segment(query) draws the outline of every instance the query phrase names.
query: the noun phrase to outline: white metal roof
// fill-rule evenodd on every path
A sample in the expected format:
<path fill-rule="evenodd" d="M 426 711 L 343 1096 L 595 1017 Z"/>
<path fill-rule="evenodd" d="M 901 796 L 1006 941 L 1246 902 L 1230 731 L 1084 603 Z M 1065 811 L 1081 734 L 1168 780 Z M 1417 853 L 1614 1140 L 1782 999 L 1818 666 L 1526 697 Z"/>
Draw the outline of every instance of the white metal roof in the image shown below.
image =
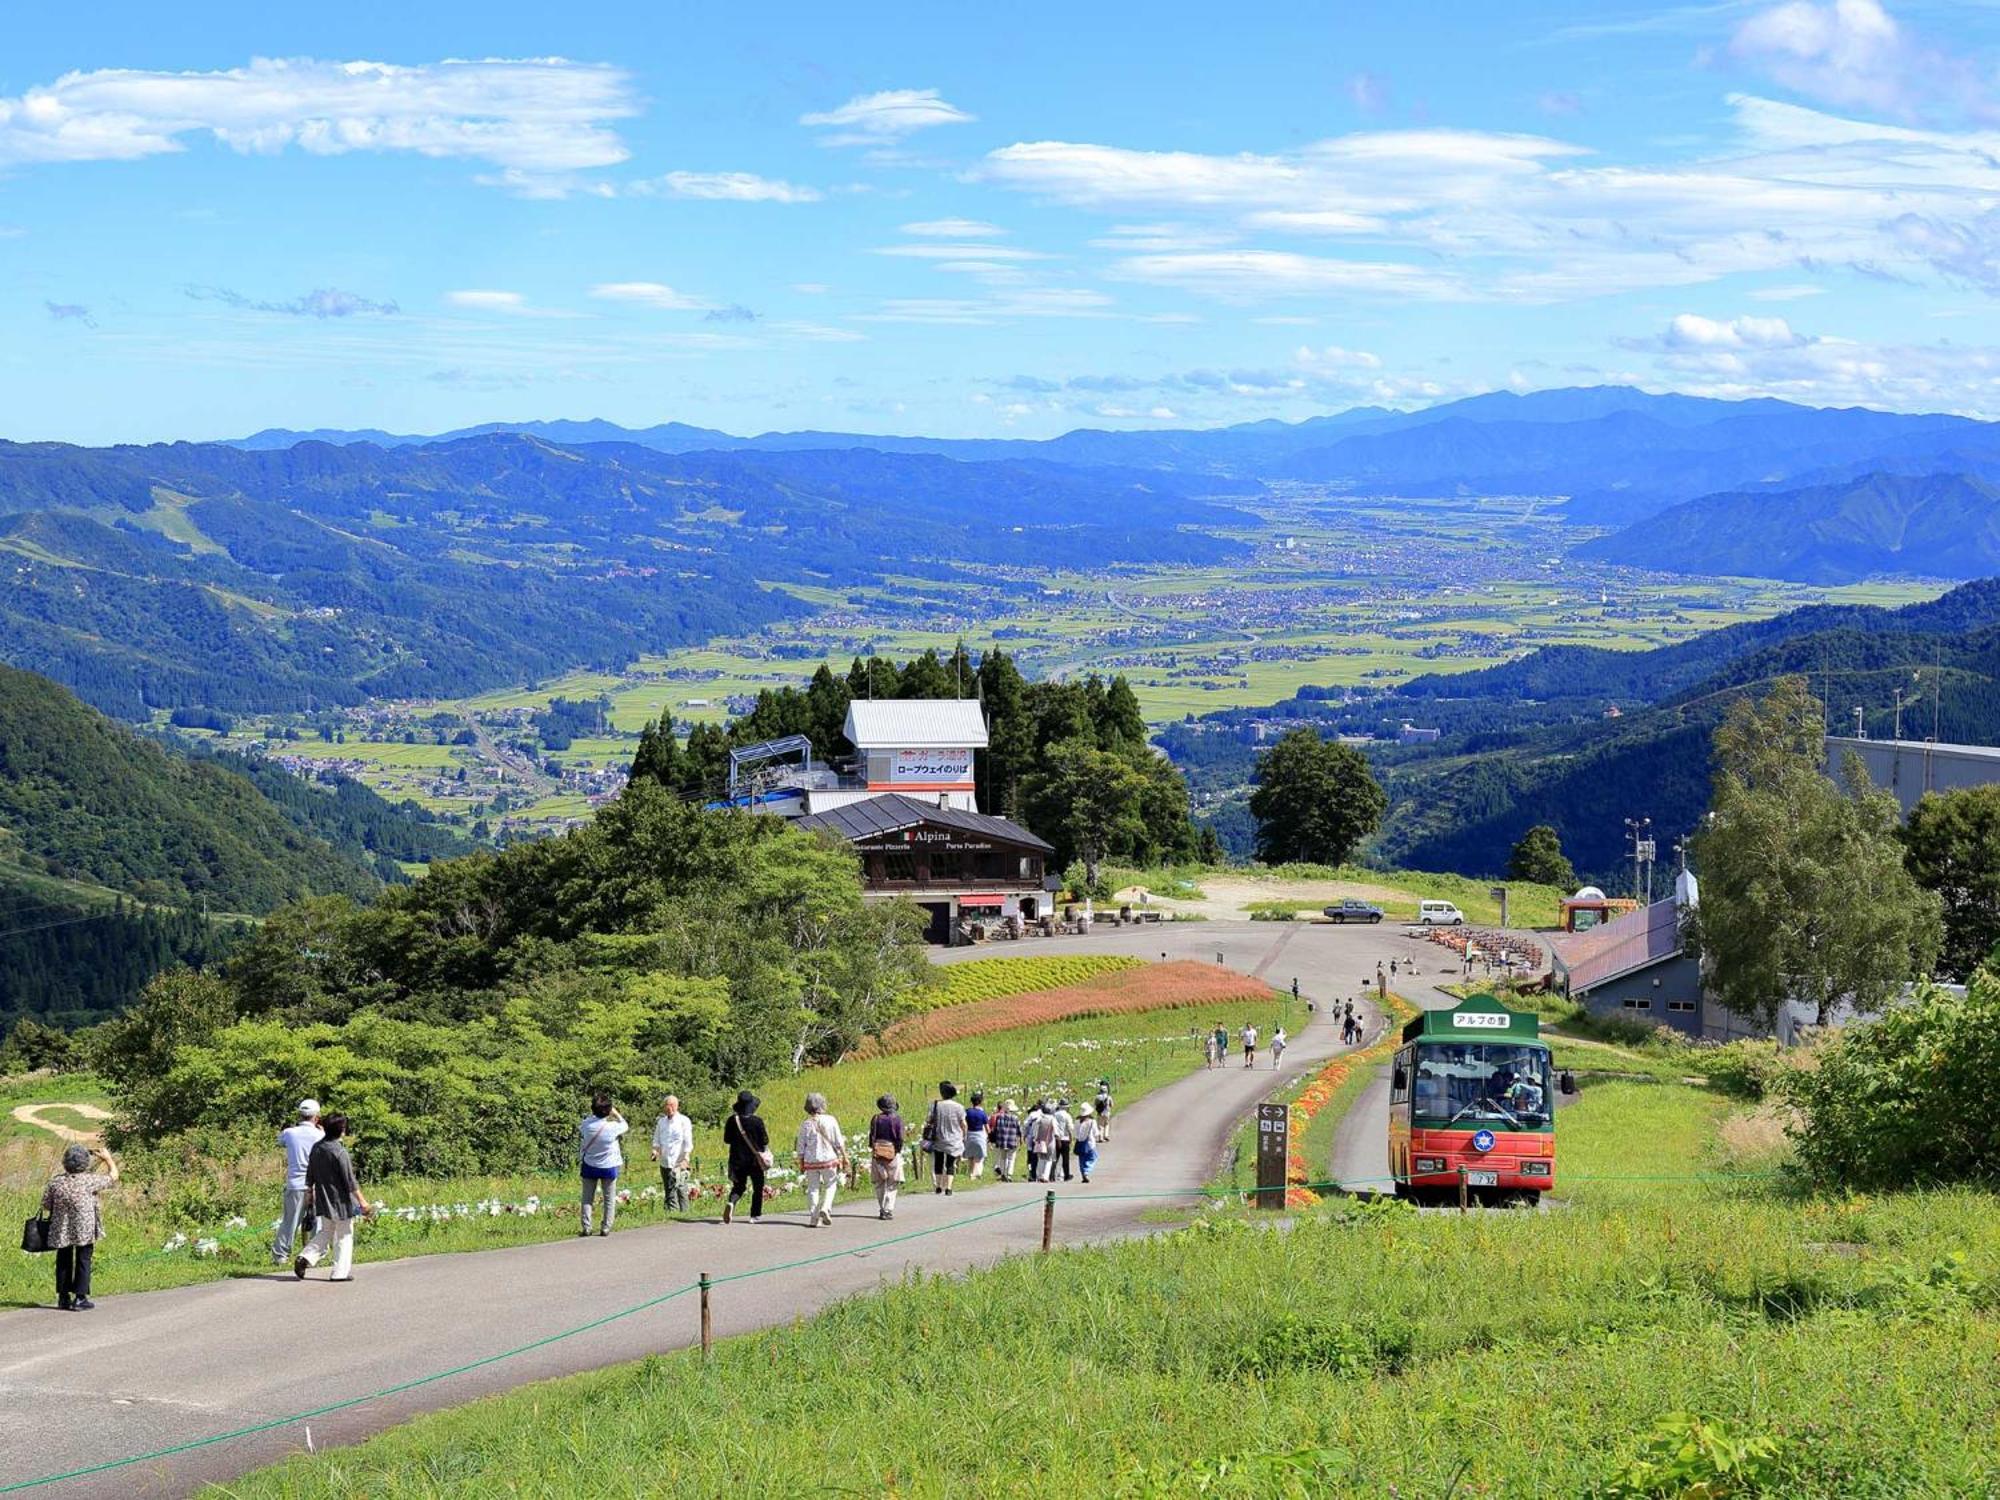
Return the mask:
<path fill-rule="evenodd" d="M 981 706 L 975 699 L 856 701 L 850 704 L 844 728 L 846 738 L 860 750 L 906 748 L 985 748 L 989 740 Z"/>

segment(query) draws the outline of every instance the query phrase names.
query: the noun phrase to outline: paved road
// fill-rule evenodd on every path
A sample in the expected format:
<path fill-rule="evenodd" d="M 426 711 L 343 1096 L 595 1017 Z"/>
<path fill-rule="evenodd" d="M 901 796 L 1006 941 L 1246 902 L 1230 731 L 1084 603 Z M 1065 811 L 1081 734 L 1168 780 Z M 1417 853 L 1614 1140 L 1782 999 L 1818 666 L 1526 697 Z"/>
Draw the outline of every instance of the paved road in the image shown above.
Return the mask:
<path fill-rule="evenodd" d="M 349 1286 L 271 1275 L 105 1299 L 88 1315 L 29 1309 L 0 1313 L 0 1485 L 141 1453 L 291 1415 L 481 1359 L 634 1306 L 709 1273 L 738 1273 L 852 1248 L 834 1260 L 718 1288 L 714 1325 L 721 1336 L 771 1326 L 902 1277 L 908 1268 L 960 1271 L 1039 1244 L 1041 1190 L 1016 1183 L 959 1196 L 907 1195 L 893 1224 L 879 1223 L 865 1194 L 836 1207 L 833 1228 L 807 1232 L 798 1213 L 755 1226 L 682 1223 L 510 1249 L 365 1264 Z M 1284 1069 L 1199 1071 L 1122 1109 L 1095 1183 L 1060 1186 L 1056 1238 L 1065 1245 L 1140 1232 L 1145 1202 L 1110 1198 L 1119 1193 L 1171 1194 L 1201 1185 L 1220 1158 L 1235 1123 L 1272 1089 L 1340 1050 L 1324 1015 L 1296 1030 Z M 1287 986 L 1296 970 L 1303 995 L 1324 1004 L 1351 995 L 1400 939 L 1385 933 L 1208 922 L 1022 945 L 1020 950 L 1174 952 L 1221 951 L 1232 965 Z M 309 1423 L 316 1446 L 352 1442 L 413 1415 L 535 1380 L 686 1346 L 698 1336 L 695 1298 L 686 1297 L 535 1351 Z M 268 1462 L 306 1445 L 305 1426 L 292 1426 L 32 1492 L 62 1497 L 176 1495 Z M 891 1244 L 890 1239 L 928 1228 L 943 1232 Z M 1019 1211 L 973 1222 L 1015 1202 Z"/>

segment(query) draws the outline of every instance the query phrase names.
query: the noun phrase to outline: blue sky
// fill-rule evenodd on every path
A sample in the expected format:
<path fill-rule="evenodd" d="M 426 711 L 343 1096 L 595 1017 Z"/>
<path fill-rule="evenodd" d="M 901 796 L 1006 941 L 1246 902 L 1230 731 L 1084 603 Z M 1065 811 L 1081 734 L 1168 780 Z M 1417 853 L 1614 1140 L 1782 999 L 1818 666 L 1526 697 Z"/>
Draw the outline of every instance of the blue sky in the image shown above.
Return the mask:
<path fill-rule="evenodd" d="M 1804 0 L 1744 4 L 1492 3 L 1076 6 L 372 4 L 307 8 L 189 2 L 36 8 L 10 19 L 0 87 L 0 434 L 91 442 L 232 436 L 273 424 L 431 431 L 484 420 L 596 415 L 627 423 L 1041 436 L 1078 426 L 1153 427 L 1301 417 L 1369 402 L 1408 406 L 1483 389 L 1629 381 L 1654 388 L 2000 415 L 2000 8 L 1982 3 Z"/>

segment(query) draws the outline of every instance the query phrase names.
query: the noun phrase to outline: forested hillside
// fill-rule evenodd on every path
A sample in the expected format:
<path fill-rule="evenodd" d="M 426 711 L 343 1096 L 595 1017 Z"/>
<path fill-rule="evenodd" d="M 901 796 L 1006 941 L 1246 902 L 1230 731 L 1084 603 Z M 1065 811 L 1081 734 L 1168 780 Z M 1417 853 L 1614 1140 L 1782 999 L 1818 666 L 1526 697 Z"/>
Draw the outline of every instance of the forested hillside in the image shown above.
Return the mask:
<path fill-rule="evenodd" d="M 1722 493 L 1678 505 L 1616 533 L 1582 544 L 1577 555 L 1683 573 L 1761 576 L 1824 584 L 1842 583 L 1894 572 L 1945 578 L 1976 578 L 2000 570 L 2000 488 L 1989 480 L 1952 472 L 1907 477 L 1877 472 L 1857 480 L 1772 493 Z"/>
<path fill-rule="evenodd" d="M 1242 483 L 1068 468 L 1044 461 L 966 464 L 935 455 L 835 452 L 669 454 L 631 443 L 568 447 L 505 433 L 396 449 L 310 442 L 279 451 L 187 444 L 95 449 L 0 443 L 0 562 L 10 584 L 0 604 L 0 658 L 60 680 L 106 711 L 136 720 L 152 708 L 293 709 L 386 696 L 451 696 L 587 666 L 616 667 L 644 652 L 753 629 L 801 607 L 763 580 L 866 581 L 888 571 L 949 576 L 954 562 L 1223 561 L 1243 546 L 1186 526 L 1241 518 L 1201 497 Z"/>

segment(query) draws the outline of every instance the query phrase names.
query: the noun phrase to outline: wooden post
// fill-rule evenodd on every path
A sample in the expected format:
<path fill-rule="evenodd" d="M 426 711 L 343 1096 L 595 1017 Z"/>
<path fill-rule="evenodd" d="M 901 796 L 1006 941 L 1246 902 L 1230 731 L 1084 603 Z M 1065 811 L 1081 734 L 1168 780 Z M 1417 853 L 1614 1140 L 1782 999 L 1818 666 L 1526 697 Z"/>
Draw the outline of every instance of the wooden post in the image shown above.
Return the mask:
<path fill-rule="evenodd" d="M 700 1322 L 700 1338 L 704 1361 L 712 1358 L 711 1282 L 708 1273 L 703 1272 L 699 1278 Z"/>
<path fill-rule="evenodd" d="M 1043 1253 L 1047 1253 L 1051 1250 L 1056 1197 L 1055 1192 L 1051 1189 L 1045 1193 L 1041 1248 Z"/>
<path fill-rule="evenodd" d="M 1457 1170 L 1458 1184 L 1459 1210 L 1462 1214 L 1468 1211 L 1469 1197 L 1467 1169 L 1462 1165 Z"/>

